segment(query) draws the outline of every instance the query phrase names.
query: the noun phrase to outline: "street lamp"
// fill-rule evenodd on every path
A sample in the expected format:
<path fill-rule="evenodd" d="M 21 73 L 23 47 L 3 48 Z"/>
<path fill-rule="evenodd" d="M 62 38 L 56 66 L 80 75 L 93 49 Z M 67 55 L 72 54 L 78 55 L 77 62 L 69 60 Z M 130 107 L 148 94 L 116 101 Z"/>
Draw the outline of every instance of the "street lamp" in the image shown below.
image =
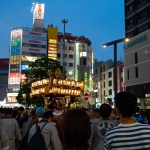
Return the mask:
<path fill-rule="evenodd" d="M 130 40 L 127 38 L 122 38 L 117 40 L 116 40 L 103 44 L 103 47 L 108 47 L 106 46 L 114 45 L 114 96 L 116 96 L 117 92 L 117 43 L 123 42 L 127 42 Z"/>
<path fill-rule="evenodd" d="M 65 56 L 65 25 L 67 24 L 68 20 L 63 19 L 62 22 L 64 25 L 64 31 L 63 44 L 63 73 L 64 75 L 64 70 Z"/>

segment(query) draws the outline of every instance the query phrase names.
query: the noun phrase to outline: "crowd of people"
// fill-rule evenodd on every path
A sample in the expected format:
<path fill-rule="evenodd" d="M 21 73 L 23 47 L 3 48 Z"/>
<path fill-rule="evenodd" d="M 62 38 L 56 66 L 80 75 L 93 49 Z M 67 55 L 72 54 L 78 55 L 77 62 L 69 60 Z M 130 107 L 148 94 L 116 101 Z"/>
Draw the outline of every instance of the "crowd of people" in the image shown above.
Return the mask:
<path fill-rule="evenodd" d="M 137 99 L 135 95 L 129 92 L 119 92 L 115 97 L 115 110 L 108 104 L 103 104 L 98 108 L 94 109 L 80 108 L 63 110 L 59 109 L 51 109 L 39 107 L 35 108 L 26 108 L 22 107 L 8 108 L 1 108 L 0 111 L 0 149 L 5 150 L 31 150 L 33 145 L 36 144 L 38 150 L 42 150 L 42 141 L 34 143 L 34 136 L 39 128 L 44 140 L 44 146 L 46 150 L 126 150 L 130 149 L 135 150 L 150 150 L 150 111 L 140 111 L 139 107 L 137 107 Z"/>

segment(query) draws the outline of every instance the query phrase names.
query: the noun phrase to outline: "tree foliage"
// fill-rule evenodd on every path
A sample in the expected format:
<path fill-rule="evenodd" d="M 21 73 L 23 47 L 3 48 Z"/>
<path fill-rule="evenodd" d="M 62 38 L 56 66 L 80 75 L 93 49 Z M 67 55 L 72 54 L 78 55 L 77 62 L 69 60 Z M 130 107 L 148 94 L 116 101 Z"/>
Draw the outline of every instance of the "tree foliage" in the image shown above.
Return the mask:
<path fill-rule="evenodd" d="M 29 69 L 26 73 L 26 76 L 29 82 L 31 82 L 31 83 L 38 80 L 45 79 L 49 77 L 47 73 L 48 73 L 48 71 L 54 72 L 57 68 L 61 68 L 60 69 L 63 73 L 63 66 L 61 66 L 58 62 L 58 61 L 48 58 L 42 58 L 40 59 L 39 59 L 34 62 L 33 62 L 29 65 Z M 66 75 L 66 71 L 64 67 L 65 73 Z"/>

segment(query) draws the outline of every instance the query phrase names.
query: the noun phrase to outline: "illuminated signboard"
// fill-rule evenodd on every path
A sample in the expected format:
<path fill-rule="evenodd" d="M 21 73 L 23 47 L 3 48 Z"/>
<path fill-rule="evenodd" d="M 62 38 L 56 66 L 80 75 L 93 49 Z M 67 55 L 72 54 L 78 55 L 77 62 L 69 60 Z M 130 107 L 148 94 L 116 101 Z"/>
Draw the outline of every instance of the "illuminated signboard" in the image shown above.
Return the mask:
<path fill-rule="evenodd" d="M 21 65 L 21 70 L 28 70 L 28 65 Z"/>
<path fill-rule="evenodd" d="M 88 80 L 88 76 L 86 71 L 84 74 L 84 90 L 88 89 L 87 88 Z"/>
<path fill-rule="evenodd" d="M 19 30 L 13 30 L 11 33 L 11 40 L 10 55 L 10 61 L 9 76 L 9 83 L 11 83 L 15 84 L 20 82 L 20 76 L 19 78 L 20 70 L 20 58 L 21 42 L 22 34 L 22 30 L 18 29 Z"/>
<path fill-rule="evenodd" d="M 44 19 L 44 4 L 36 4 L 33 15 L 33 23 L 35 19 L 45 20 Z"/>
<path fill-rule="evenodd" d="M 57 50 L 58 35 L 58 29 L 57 28 L 49 27 L 48 28 L 48 48 L 47 46 L 48 52 L 48 58 L 50 58 L 56 60 L 57 60 L 57 52 L 58 48 Z"/>

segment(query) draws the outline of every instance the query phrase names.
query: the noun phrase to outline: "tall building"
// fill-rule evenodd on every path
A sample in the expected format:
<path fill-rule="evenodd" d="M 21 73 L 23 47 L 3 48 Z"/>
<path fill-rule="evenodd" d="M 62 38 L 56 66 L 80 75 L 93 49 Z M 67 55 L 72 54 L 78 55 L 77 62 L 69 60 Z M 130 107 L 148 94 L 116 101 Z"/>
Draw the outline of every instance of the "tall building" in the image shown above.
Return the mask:
<path fill-rule="evenodd" d="M 149 86 L 149 81 L 150 83 L 149 76 L 149 64 L 148 66 L 149 60 L 149 52 L 150 30 L 150 0 L 125 0 L 125 31 L 126 37 L 130 38 L 129 42 L 126 44 L 124 54 L 124 61 L 125 59 L 124 65 L 125 69 L 124 70 L 125 80 L 125 84 L 126 90 L 135 93 L 138 98 L 138 105 L 142 108 L 150 108 L 150 99 L 147 97 L 145 95 L 150 93 Z"/>
<path fill-rule="evenodd" d="M 124 1 L 125 3 L 125 33 L 126 37 L 130 38 L 135 36 L 149 29 L 150 29 L 150 0 L 126 0 Z"/>
<path fill-rule="evenodd" d="M 64 35 L 60 33 L 58 35 L 58 48 L 57 61 L 61 64 L 59 65 L 65 66 L 65 67 L 67 71 L 67 78 L 73 79 L 77 81 L 80 80 L 85 76 L 85 72 L 87 72 L 88 76 L 90 74 L 92 74 L 92 69 L 93 51 L 91 48 L 91 41 L 83 36 L 75 36 L 70 33 L 66 33 L 65 38 L 65 49 L 64 51 L 63 45 L 64 45 L 63 41 Z M 64 54 L 65 58 L 63 60 L 63 56 Z M 81 71 L 84 70 L 86 71 Z M 89 80 L 89 77 L 88 78 Z"/>
<path fill-rule="evenodd" d="M 3 58 L 5 59 L 0 59 L 0 107 L 1 106 L 4 104 L 1 104 L 1 101 L 3 103 L 6 99 L 7 94 L 8 82 L 8 75 L 9 63 L 9 59 L 7 58 Z"/>
<path fill-rule="evenodd" d="M 8 83 L 7 104 L 11 104 L 8 106 L 13 106 L 17 105 L 16 97 L 18 94 L 19 89 L 20 91 L 20 87 L 25 78 L 25 71 L 29 69 L 28 68 L 29 64 L 37 59 L 42 58 L 47 56 L 47 32 L 45 28 L 44 27 L 44 4 L 36 4 L 35 7 L 33 15 L 33 28 L 28 28 L 22 27 L 14 28 L 11 32 L 10 51 L 9 71 L 8 82 Z"/>
<path fill-rule="evenodd" d="M 93 79 L 94 85 L 94 89 L 93 89 L 95 97 L 96 105 L 102 105 L 100 104 L 105 102 L 104 101 L 108 103 L 112 104 L 114 96 L 114 63 L 111 59 L 105 62 L 99 61 L 95 62 L 94 72 Z M 124 91 L 125 91 L 124 78 L 123 71 L 124 73 L 124 66 L 121 61 L 118 61 L 117 74 L 117 92 Z"/>

